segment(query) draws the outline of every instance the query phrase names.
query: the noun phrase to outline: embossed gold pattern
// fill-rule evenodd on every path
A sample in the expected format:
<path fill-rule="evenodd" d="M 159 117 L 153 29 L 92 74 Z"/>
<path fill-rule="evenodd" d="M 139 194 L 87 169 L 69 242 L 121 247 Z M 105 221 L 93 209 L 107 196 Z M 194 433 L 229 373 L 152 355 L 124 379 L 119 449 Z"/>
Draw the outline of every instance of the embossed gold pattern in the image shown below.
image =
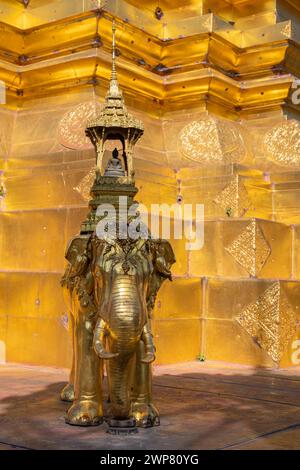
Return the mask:
<path fill-rule="evenodd" d="M 225 247 L 225 250 L 233 256 L 236 262 L 249 272 L 250 276 L 256 276 L 265 264 L 271 253 L 271 249 L 263 234 L 262 229 L 258 226 L 257 222 L 254 218 L 242 232 L 229 246 Z"/>
<path fill-rule="evenodd" d="M 184 158 L 200 164 L 211 165 L 215 164 L 220 165 L 232 163 L 242 162 L 246 155 L 246 149 L 244 141 L 241 134 L 238 129 L 238 125 L 230 122 L 221 120 L 214 117 L 208 117 L 199 121 L 195 121 L 185 126 L 179 134 L 178 143 L 178 149 Z"/>
<path fill-rule="evenodd" d="M 85 131 L 88 121 L 95 118 L 100 107 L 99 104 L 94 101 L 91 101 L 82 103 L 66 113 L 61 120 L 58 127 L 58 141 L 65 147 L 74 150 L 80 150 L 93 148 L 90 139 L 86 136 Z"/>
<path fill-rule="evenodd" d="M 296 330 L 296 316 L 294 311 L 283 292 L 281 290 L 279 282 L 275 282 L 253 303 L 235 317 L 237 321 L 267 354 L 271 357 L 274 362 L 278 363 L 288 345 Z"/>
<path fill-rule="evenodd" d="M 300 167 L 300 123 L 295 120 L 289 120 L 280 125 L 273 128 L 266 134 L 264 141 L 265 148 L 269 159 L 278 165 L 290 167 Z"/>
<path fill-rule="evenodd" d="M 87 202 L 90 200 L 90 194 L 91 188 L 95 179 L 96 167 L 93 167 L 88 173 L 80 182 L 78 186 L 73 188 L 76 191 L 81 195 L 83 199 Z"/>
<path fill-rule="evenodd" d="M 244 215 L 248 210 L 252 208 L 252 203 L 250 199 L 247 191 L 244 184 L 240 179 L 239 175 L 235 175 L 230 183 L 217 196 L 214 200 L 214 203 L 219 206 L 224 210 L 224 215 L 231 217 L 240 217 Z"/>
<path fill-rule="evenodd" d="M 291 22 L 287 22 L 282 25 L 281 32 L 285 37 L 290 38 L 292 34 L 292 26 Z"/>

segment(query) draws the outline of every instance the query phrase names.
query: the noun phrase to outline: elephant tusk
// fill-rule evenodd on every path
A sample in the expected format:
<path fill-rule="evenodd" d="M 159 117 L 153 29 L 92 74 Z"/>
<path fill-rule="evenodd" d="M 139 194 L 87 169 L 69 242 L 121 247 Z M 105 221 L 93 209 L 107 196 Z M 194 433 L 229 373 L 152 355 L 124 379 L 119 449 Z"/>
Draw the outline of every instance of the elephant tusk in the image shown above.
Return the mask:
<path fill-rule="evenodd" d="M 155 354 L 151 352 L 147 352 L 149 353 L 146 353 L 144 357 L 141 360 L 142 363 L 149 364 L 155 361 Z"/>
<path fill-rule="evenodd" d="M 142 363 L 149 364 L 155 361 L 155 347 L 153 343 L 153 337 L 151 333 L 151 331 L 148 324 L 144 326 L 144 328 L 142 336 L 142 341 L 144 342 L 145 348 L 145 353 L 141 360 Z"/>
<path fill-rule="evenodd" d="M 110 360 L 119 356 L 119 353 L 112 353 L 107 351 L 101 346 L 99 342 L 97 342 L 94 344 L 94 348 L 97 355 L 102 359 Z"/>
<path fill-rule="evenodd" d="M 104 344 L 104 339 L 107 334 L 106 324 L 103 319 L 99 319 L 97 323 L 95 328 L 93 345 L 96 353 L 101 359 L 107 359 L 107 360 L 115 358 L 119 356 L 119 353 L 113 353 L 106 351 Z"/>

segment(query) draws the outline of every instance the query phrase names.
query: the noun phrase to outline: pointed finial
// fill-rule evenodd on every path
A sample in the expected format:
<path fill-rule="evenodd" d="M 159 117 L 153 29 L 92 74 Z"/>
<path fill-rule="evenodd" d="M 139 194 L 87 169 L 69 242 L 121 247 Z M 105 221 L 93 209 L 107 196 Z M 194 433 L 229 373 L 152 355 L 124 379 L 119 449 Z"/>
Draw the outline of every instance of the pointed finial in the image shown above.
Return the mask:
<path fill-rule="evenodd" d="M 117 80 L 116 67 L 116 26 L 115 19 L 113 19 L 112 30 L 112 68 L 111 79 L 113 80 Z"/>
<path fill-rule="evenodd" d="M 109 92 L 109 96 L 119 97 L 123 96 L 119 88 L 118 79 L 117 81 L 116 62 L 116 26 L 115 19 L 113 19 L 112 30 L 112 64 L 111 75 Z"/>

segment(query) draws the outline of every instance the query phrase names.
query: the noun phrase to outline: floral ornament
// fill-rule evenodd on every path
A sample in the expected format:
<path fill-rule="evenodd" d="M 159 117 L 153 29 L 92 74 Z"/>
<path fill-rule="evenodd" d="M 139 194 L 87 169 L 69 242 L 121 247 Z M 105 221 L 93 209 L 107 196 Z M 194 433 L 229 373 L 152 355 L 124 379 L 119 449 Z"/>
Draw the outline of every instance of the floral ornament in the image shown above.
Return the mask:
<path fill-rule="evenodd" d="M 292 167 L 300 166 L 300 123 L 295 120 L 290 120 L 274 127 L 269 131 L 267 133 L 264 139 L 264 146 L 268 159 L 281 166 Z"/>
<path fill-rule="evenodd" d="M 66 148 L 74 150 L 83 150 L 93 148 L 90 139 L 86 136 L 85 131 L 88 121 L 95 118 L 101 109 L 99 104 L 94 101 L 90 101 L 81 104 L 65 114 L 61 120 L 58 127 L 58 141 Z"/>
<path fill-rule="evenodd" d="M 227 121 L 218 119 L 214 117 L 207 117 L 201 120 L 192 122 L 185 126 L 179 134 L 178 143 L 178 149 L 180 154 L 186 159 L 200 164 L 221 165 L 231 163 L 239 163 L 244 160 L 246 153 L 246 148 L 245 143 L 237 124 Z"/>

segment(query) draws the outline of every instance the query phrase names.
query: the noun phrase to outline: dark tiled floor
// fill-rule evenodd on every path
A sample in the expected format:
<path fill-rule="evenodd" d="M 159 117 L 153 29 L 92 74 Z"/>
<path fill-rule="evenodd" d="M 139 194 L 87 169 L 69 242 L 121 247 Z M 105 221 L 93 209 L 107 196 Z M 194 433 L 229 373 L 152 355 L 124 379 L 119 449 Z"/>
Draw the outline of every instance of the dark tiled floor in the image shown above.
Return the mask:
<path fill-rule="evenodd" d="M 256 370 L 244 367 L 235 367 L 228 364 L 213 363 L 207 364 L 190 363 L 173 366 L 155 368 L 154 392 L 155 402 L 161 412 L 161 427 L 141 431 L 136 435 L 125 437 L 111 436 L 106 433 L 106 425 L 90 428 L 79 428 L 66 425 L 64 421 L 64 414 L 68 405 L 59 401 L 59 393 L 67 377 L 67 371 L 47 368 L 12 365 L 0 366 L 0 450 L 29 449 L 212 449 L 300 449 L 300 370 L 294 369 L 286 371 Z"/>

